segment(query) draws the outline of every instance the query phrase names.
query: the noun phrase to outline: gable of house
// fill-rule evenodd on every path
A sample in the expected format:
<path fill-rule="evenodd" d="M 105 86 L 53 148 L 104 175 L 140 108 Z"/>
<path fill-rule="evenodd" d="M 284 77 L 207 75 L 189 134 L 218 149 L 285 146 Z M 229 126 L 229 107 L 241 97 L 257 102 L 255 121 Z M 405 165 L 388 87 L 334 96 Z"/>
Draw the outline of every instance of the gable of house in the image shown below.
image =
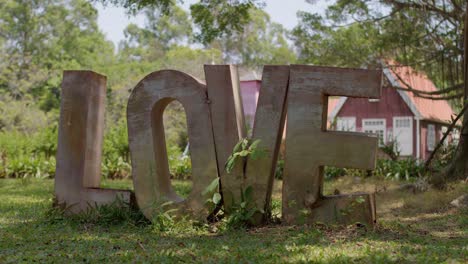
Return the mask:
<path fill-rule="evenodd" d="M 401 88 L 406 89 L 410 88 L 427 92 L 434 92 L 438 90 L 425 74 L 414 71 L 411 67 L 403 66 L 384 68 L 384 75 L 389 84 L 388 89 L 383 88 L 381 100 L 390 95 L 392 99 L 398 102 L 396 106 L 388 105 L 389 109 L 388 111 L 399 115 L 399 109 L 405 109 L 405 111 L 409 108 L 413 115 L 417 118 L 423 120 L 433 121 L 438 123 L 449 124 L 452 116 L 454 112 L 452 108 L 446 100 L 433 100 L 416 96 L 413 92 L 394 88 Z M 336 114 L 341 113 L 347 99 L 345 98 L 330 100 L 328 110 L 329 120 L 335 118 Z M 358 99 L 356 98 L 351 101 L 361 101 L 361 107 L 365 107 L 364 98 Z M 395 100 L 394 95 L 398 94 L 401 99 Z M 372 107 L 365 110 L 375 112 Z M 400 104 L 402 99 L 406 106 Z"/>
<path fill-rule="evenodd" d="M 439 123 L 449 124 L 451 122 L 451 118 L 454 113 L 453 109 L 446 100 L 433 100 L 416 96 L 414 92 L 408 91 L 398 90 L 398 92 L 419 119 L 433 121 Z M 424 73 L 418 72 L 408 66 L 395 66 L 390 68 L 384 69 L 385 74 L 392 86 L 398 88 L 413 89 L 428 92 L 436 92 L 438 90 L 431 80 Z"/>

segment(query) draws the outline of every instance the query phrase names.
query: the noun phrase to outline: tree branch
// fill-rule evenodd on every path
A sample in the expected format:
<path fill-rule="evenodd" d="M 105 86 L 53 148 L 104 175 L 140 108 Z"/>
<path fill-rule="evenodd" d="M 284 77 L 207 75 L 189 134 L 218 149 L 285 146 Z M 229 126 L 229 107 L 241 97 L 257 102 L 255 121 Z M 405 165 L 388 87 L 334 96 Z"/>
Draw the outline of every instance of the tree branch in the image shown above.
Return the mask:
<path fill-rule="evenodd" d="M 425 163 L 424 168 L 427 171 L 429 168 L 430 164 L 436 153 L 440 148 L 447 137 L 456 125 L 457 122 L 463 115 L 468 108 L 468 103 L 466 103 L 460 112 L 452 122 L 435 148 L 432 152 L 428 159 L 427 159 Z"/>

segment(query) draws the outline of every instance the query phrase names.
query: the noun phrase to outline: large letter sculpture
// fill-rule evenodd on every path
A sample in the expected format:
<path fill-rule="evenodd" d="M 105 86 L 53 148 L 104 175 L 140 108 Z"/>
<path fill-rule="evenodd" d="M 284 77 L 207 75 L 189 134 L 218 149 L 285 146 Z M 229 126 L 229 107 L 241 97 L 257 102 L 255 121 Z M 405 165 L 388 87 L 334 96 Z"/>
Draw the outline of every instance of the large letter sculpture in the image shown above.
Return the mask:
<path fill-rule="evenodd" d="M 100 188 L 102 142 L 103 137 L 106 90 L 106 77 L 89 71 L 65 71 L 62 84 L 60 119 L 58 133 L 57 166 L 56 164 L 55 186 L 56 202 L 71 212 L 81 212 L 91 206 L 113 202 L 119 197 L 124 201 L 130 202 L 131 192 Z"/>
<path fill-rule="evenodd" d="M 207 217 L 205 202 L 207 198 L 202 195 L 203 191 L 212 181 L 218 177 L 211 122 L 206 87 L 191 76 L 180 72 L 167 70 L 153 73 L 144 78 L 133 91 L 128 102 L 127 117 L 132 166 L 132 173 L 137 202 L 144 215 L 150 219 L 154 216 L 156 210 L 163 204 L 167 202 L 173 202 L 180 212 L 188 213 L 198 218 Z M 193 188 L 188 198 L 184 200 L 178 196 L 172 189 L 167 155 L 163 119 L 163 111 L 172 100 L 178 100 L 183 106 L 186 112 L 192 167 Z"/>
<path fill-rule="evenodd" d="M 265 66 L 253 130 L 253 138 L 261 140 L 258 147 L 266 151 L 266 155 L 237 164 L 229 175 L 223 168 L 235 144 L 246 135 L 239 82 L 236 68 L 228 65 L 206 65 L 205 69 L 206 85 L 183 73 L 170 70 L 155 72 L 144 78 L 133 91 L 128 102 L 127 116 L 134 186 L 137 204 L 147 218 L 152 219 L 162 205 L 170 202 L 181 213 L 203 220 L 209 215 L 203 190 L 219 176 L 225 210 L 228 214 L 236 204 L 241 202 L 241 192 L 250 186 L 253 190 L 253 206 L 269 214 L 273 180 L 285 123 L 287 117 L 287 125 L 282 215 L 284 223 L 290 224 L 320 222 L 348 223 L 358 221 L 372 224 L 375 220 L 375 202 L 372 194 L 361 194 L 322 196 L 323 166 L 331 166 L 374 169 L 377 146 L 377 137 L 356 133 L 327 131 L 327 108 L 328 96 L 380 97 L 382 71 L 334 68 L 298 65 L 286 66 Z M 102 137 L 105 78 L 91 72 L 66 72 L 63 80 L 56 183 L 56 192 L 59 202 L 79 205 L 72 213 L 85 209 L 87 204 L 112 202 L 119 195 L 130 201 L 129 192 L 96 190 L 99 185 L 99 171 Z M 191 193 L 185 200 L 176 195 L 171 185 L 162 114 L 167 105 L 174 100 L 180 101 L 186 112 L 192 164 L 193 186 Z M 265 214 L 258 213 L 253 216 L 252 223 L 259 224 L 265 220 Z"/>
<path fill-rule="evenodd" d="M 225 171 L 225 164 L 234 147 L 241 138 L 246 137 L 246 128 L 245 126 L 240 87 L 236 68 L 231 65 L 205 65 L 205 74 L 207 85 L 208 99 L 209 97 L 217 161 L 218 170 L 221 181 L 222 191 L 225 209 L 229 211 L 234 204 L 240 202 L 241 192 L 244 187 L 244 172 L 243 174 L 244 163 L 240 162 L 236 164 L 231 173 Z"/>
<path fill-rule="evenodd" d="M 289 66 L 265 66 L 263 72 L 262 81 L 255 118 L 252 137 L 261 140 L 258 146 L 261 149 L 266 151 L 265 155 L 256 159 L 247 159 L 246 176 L 246 186 L 252 186 L 255 207 L 262 210 L 267 214 L 262 216 L 258 213 L 253 217 L 252 222 L 256 224 L 261 222 L 270 213 L 272 189 L 281 142 L 283 134 L 286 112 L 286 103 L 289 74 Z"/>
<path fill-rule="evenodd" d="M 284 177 L 283 188 L 283 218 L 286 223 L 311 222 L 346 222 L 359 220 L 366 222 L 373 222 L 375 218 L 375 212 L 373 196 L 364 194 L 322 197 L 323 165 L 364 169 L 373 169 L 375 165 L 375 157 L 377 149 L 377 138 L 358 133 L 342 132 L 326 132 L 328 95 L 334 95 L 356 97 L 379 97 L 382 77 L 381 71 L 376 71 L 293 65 L 290 71 L 288 102 L 288 112 Z"/>

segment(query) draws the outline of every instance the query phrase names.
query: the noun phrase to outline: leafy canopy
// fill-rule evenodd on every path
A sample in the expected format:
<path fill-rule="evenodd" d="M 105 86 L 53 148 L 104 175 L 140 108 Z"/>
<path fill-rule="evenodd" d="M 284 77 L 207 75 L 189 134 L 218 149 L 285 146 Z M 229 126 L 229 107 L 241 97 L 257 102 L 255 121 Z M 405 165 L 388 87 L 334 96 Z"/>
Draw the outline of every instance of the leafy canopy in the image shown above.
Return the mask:
<path fill-rule="evenodd" d="M 262 7 L 264 4 L 263 0 L 236 0 L 232 1 L 220 0 L 202 0 L 190 6 L 191 15 L 195 24 L 200 28 L 200 32 L 196 34 L 196 38 L 201 42 L 206 44 L 224 35 L 228 35 L 234 32 L 242 31 L 244 25 L 245 25 L 251 20 L 249 10 L 256 8 Z M 175 7 L 177 3 L 183 3 L 183 0 L 92 0 L 106 4 L 110 4 L 124 7 L 132 14 L 147 8 L 155 10 L 159 10 L 161 15 L 167 15 L 177 10 Z"/>

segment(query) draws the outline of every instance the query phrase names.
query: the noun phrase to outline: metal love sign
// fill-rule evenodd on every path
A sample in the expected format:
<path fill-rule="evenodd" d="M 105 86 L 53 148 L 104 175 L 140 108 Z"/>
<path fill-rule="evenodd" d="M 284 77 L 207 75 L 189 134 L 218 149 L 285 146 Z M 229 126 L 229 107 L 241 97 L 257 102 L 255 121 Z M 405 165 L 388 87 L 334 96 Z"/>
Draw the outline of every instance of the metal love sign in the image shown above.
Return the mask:
<path fill-rule="evenodd" d="M 252 190 L 253 204 L 263 212 L 269 212 L 275 170 L 284 129 L 286 125 L 285 160 L 282 200 L 282 217 L 285 224 L 320 222 L 348 223 L 358 221 L 371 224 L 376 221 L 374 195 L 362 193 L 347 195 L 324 196 L 322 192 L 324 166 L 348 167 L 369 170 L 374 168 L 378 141 L 376 137 L 360 133 L 327 131 L 327 110 L 328 96 L 341 96 L 379 98 L 381 92 L 382 72 L 378 70 L 368 70 L 301 65 L 265 66 L 254 123 L 252 138 L 260 139 L 259 148 L 266 150 L 265 155 L 236 164 L 231 173 L 227 173 L 224 166 L 236 143 L 246 135 L 241 96 L 236 66 L 228 65 L 205 65 L 206 84 L 180 71 L 168 70 L 153 72 L 140 81 L 133 90 L 128 101 L 127 116 L 129 143 L 131 155 L 134 194 L 128 191 L 100 189 L 100 165 L 101 161 L 106 83 L 105 77 L 90 71 L 65 71 L 63 80 L 55 188 L 57 203 L 66 205 L 72 214 L 96 205 L 109 203 L 119 198 L 129 202 L 135 200 L 139 208 L 147 218 L 152 219 L 160 205 L 169 201 L 179 212 L 197 219 L 205 219 L 211 213 L 205 204 L 207 198 L 203 191 L 210 183 L 219 178 L 226 213 L 241 201 L 241 193 L 248 187 Z M 185 109 L 189 137 L 193 187 L 187 198 L 183 199 L 174 192 L 171 185 L 162 116 L 167 105 L 177 99 Z M 252 218 L 254 223 L 262 223 L 267 213 L 259 213 Z"/>

